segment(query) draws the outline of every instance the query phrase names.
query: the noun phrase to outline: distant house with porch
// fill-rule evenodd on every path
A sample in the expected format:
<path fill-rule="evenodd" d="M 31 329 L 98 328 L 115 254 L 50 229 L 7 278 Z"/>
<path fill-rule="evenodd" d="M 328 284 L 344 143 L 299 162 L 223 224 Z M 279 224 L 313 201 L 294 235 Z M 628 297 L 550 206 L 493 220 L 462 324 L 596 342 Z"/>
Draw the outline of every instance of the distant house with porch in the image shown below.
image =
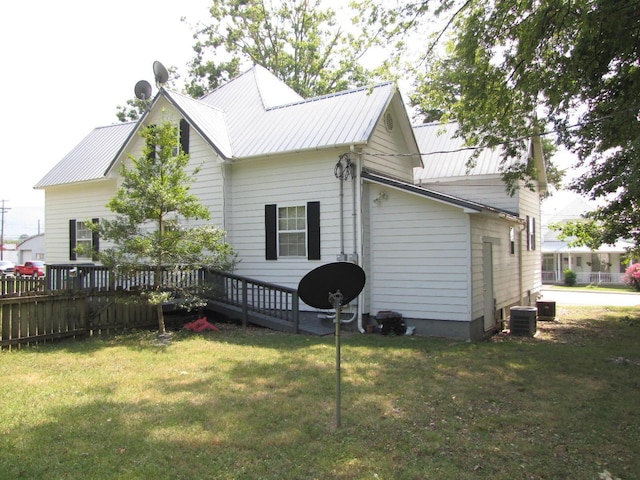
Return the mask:
<path fill-rule="evenodd" d="M 544 284 L 564 284 L 564 271 L 570 270 L 576 273 L 576 283 L 580 285 L 598 284 L 624 284 L 622 278 L 629 263 L 625 253 L 631 244 L 621 240 L 612 245 L 603 245 L 595 251 L 583 246 L 578 247 L 568 246 L 571 239 L 559 240 L 557 231 L 550 229 L 550 225 L 583 220 L 586 213 L 592 211 L 594 207 L 581 197 L 576 195 L 560 208 L 543 215 L 542 238 L 542 278 Z"/>

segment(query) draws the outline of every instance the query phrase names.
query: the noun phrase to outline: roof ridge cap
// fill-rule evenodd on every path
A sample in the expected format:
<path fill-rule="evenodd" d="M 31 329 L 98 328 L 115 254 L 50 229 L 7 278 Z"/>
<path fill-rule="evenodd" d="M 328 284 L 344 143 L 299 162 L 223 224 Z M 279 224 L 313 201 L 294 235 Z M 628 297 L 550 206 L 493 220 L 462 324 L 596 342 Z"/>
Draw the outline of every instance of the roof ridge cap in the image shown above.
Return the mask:
<path fill-rule="evenodd" d="M 336 97 L 357 93 L 366 90 L 371 89 L 371 90 L 385 87 L 391 85 L 395 85 L 394 81 L 388 81 L 380 83 L 353 88 L 354 89 L 343 90 L 301 100 L 300 101 L 272 107 L 265 109 L 268 111 L 314 102 Z"/>

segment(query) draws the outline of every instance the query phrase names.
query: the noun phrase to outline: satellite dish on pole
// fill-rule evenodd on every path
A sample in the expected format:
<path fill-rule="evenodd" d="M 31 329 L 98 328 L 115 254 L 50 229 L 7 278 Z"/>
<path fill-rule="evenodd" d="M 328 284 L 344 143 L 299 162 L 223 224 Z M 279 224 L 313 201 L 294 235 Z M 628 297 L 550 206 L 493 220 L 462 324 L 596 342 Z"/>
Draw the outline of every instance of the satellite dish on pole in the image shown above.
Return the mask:
<path fill-rule="evenodd" d="M 364 287 L 366 280 L 365 273 L 361 267 L 353 263 L 345 262 L 335 262 L 318 267 L 305 275 L 301 280 L 298 287 L 299 297 L 310 306 L 321 309 L 335 308 L 336 368 L 336 426 L 341 427 L 341 401 L 340 334 L 341 312 L 342 306 L 346 305 L 357 297 Z"/>
<path fill-rule="evenodd" d="M 169 75 L 167 70 L 162 63 L 158 61 L 154 61 L 153 66 L 153 71 L 155 78 L 156 84 L 159 88 L 168 81 Z"/>
<path fill-rule="evenodd" d="M 136 84 L 134 88 L 135 96 L 139 99 L 143 101 L 147 100 L 151 97 L 152 93 L 152 87 L 148 81 L 144 80 L 139 80 Z"/>
<path fill-rule="evenodd" d="M 320 266 L 311 271 L 304 276 L 299 283 L 298 292 L 301 299 L 310 306 L 321 309 L 327 309 L 336 308 L 330 299 L 328 295 L 340 291 L 342 295 L 340 306 L 346 305 L 357 297 L 363 289 L 366 280 L 365 273 L 360 266 L 349 262 L 335 262 Z"/>

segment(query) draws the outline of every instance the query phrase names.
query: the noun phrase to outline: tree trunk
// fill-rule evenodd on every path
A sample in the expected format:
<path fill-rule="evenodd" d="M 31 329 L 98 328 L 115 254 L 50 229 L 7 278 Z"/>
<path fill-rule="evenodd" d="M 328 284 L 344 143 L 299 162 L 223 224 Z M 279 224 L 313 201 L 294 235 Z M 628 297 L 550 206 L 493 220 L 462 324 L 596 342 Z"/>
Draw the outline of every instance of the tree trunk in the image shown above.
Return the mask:
<path fill-rule="evenodd" d="M 159 330 L 159 334 L 163 335 L 164 334 L 166 333 L 163 310 L 163 306 L 162 302 L 161 302 L 156 305 L 157 311 Z"/>

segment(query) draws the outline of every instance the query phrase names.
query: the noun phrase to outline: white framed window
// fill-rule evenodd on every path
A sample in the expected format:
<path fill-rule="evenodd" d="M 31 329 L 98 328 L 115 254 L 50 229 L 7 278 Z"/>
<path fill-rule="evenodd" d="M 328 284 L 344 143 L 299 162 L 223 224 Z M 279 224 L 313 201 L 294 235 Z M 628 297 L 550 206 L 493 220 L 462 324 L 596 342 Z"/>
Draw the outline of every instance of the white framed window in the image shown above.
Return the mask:
<path fill-rule="evenodd" d="M 512 225 L 509 229 L 509 242 L 510 254 L 513 255 L 515 254 L 515 229 Z"/>
<path fill-rule="evenodd" d="M 295 206 L 291 207 L 278 207 L 278 255 L 281 257 L 306 257 L 306 206 Z"/>
<path fill-rule="evenodd" d="M 92 255 L 92 232 L 87 226 L 86 222 L 82 221 L 76 221 L 76 249 L 77 259 L 91 259 Z"/>
<path fill-rule="evenodd" d="M 286 206 L 281 206 L 274 204 L 265 204 L 265 260 L 278 260 L 278 258 L 305 258 L 309 260 L 321 260 L 320 229 L 320 202 L 312 201 L 304 205 Z"/>
<path fill-rule="evenodd" d="M 531 216 L 526 216 L 527 225 L 526 223 L 527 245 L 527 250 L 531 251 L 536 250 L 536 226 L 535 217 Z"/>
<path fill-rule="evenodd" d="M 93 231 L 88 228 L 88 222 L 83 220 L 69 219 L 69 260 L 73 261 L 81 259 L 85 259 L 96 260 L 99 249 L 99 235 L 97 231 Z M 94 218 L 90 221 L 95 224 L 99 224 L 99 218 Z"/>

